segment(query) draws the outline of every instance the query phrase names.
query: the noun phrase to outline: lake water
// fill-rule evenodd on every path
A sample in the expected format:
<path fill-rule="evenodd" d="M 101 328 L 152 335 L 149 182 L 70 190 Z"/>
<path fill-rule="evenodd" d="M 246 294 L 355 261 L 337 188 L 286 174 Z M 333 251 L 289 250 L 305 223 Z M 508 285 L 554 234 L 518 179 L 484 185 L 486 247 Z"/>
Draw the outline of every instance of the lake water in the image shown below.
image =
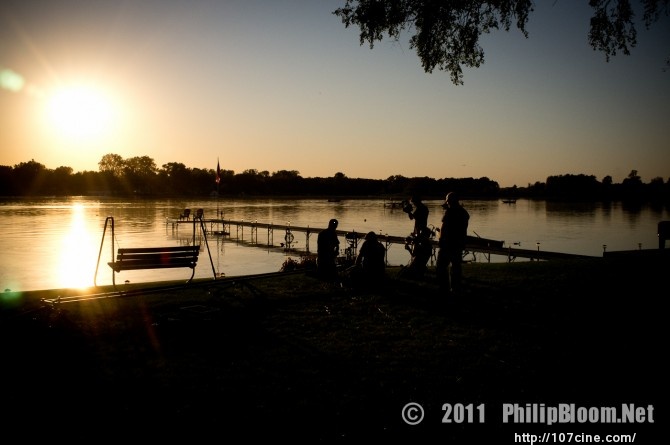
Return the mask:
<path fill-rule="evenodd" d="M 0 290 L 22 291 L 93 286 L 95 276 L 97 285 L 112 284 L 112 275 L 107 263 L 111 258 L 111 231 L 102 239 L 107 216 L 114 217 L 115 247 L 140 247 L 189 244 L 193 235 L 192 226 L 166 224 L 167 219 L 176 218 L 186 208 L 203 208 L 205 219 L 223 215 L 223 219 L 314 228 L 315 232 L 326 226 L 329 218 L 339 219 L 338 230 L 365 233 L 369 231 L 404 237 L 411 232 L 413 224 L 402 210 L 387 208 L 383 199 L 357 199 L 329 202 L 324 199 L 253 199 L 159 200 L 71 197 L 47 199 L 3 199 L 0 203 Z M 658 248 L 657 223 L 670 218 L 668 208 L 647 206 L 628 208 L 619 203 L 555 203 L 520 199 L 513 205 L 497 200 L 463 201 L 471 215 L 469 235 L 504 241 L 505 246 L 596 256 L 602 256 L 604 245 L 608 251 Z M 272 234 L 274 247 L 252 247 L 235 239 L 237 234 L 233 226 L 230 237 L 198 234 L 198 241 L 203 244 L 195 278 L 212 278 L 216 275 L 234 276 L 278 271 L 287 257 L 298 258 L 299 254 L 284 251 L 279 245 L 284 239 L 284 232 Z M 128 280 L 132 282 L 170 280 L 191 277 L 188 268 L 123 272 L 117 275 L 117 282 Z M 407 264 L 410 256 L 402 244 L 392 244 L 388 251 L 388 264 L 393 265 Z M 441 201 L 425 201 L 430 210 L 429 224 L 439 227 L 442 212 Z M 304 250 L 306 239 L 304 234 L 296 233 L 294 247 Z M 267 231 L 259 228 L 256 234 L 260 243 L 267 243 Z M 316 251 L 316 234 L 310 237 L 310 251 Z M 507 261 L 506 257 L 493 255 L 489 259 L 494 262 Z M 251 234 L 248 227 L 244 235 L 248 240 Z M 341 247 L 346 247 L 345 239 L 341 238 Z M 95 270 L 101 253 L 97 276 Z M 478 256 L 477 261 L 490 260 Z"/>

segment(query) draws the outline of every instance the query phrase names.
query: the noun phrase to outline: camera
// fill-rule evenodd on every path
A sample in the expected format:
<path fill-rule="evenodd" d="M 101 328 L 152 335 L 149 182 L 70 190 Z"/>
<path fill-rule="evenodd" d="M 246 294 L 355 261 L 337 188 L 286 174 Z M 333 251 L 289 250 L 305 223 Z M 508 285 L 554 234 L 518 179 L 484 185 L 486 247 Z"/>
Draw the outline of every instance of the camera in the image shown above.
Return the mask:
<path fill-rule="evenodd" d="M 411 213 L 413 209 L 413 208 L 410 202 L 406 200 L 403 200 L 401 203 L 403 212 L 407 213 Z"/>

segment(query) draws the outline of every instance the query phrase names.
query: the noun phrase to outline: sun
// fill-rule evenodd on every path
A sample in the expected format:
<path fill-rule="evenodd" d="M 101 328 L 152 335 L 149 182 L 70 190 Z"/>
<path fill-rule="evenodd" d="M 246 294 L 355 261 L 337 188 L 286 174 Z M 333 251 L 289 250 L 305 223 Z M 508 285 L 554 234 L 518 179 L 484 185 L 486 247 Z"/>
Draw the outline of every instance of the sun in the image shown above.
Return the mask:
<path fill-rule="evenodd" d="M 53 92 L 47 103 L 47 118 L 50 124 L 57 133 L 66 138 L 77 140 L 89 140 L 102 137 L 109 133 L 114 122 L 115 112 L 112 100 L 100 89 L 92 86 L 82 84 L 63 87 Z"/>

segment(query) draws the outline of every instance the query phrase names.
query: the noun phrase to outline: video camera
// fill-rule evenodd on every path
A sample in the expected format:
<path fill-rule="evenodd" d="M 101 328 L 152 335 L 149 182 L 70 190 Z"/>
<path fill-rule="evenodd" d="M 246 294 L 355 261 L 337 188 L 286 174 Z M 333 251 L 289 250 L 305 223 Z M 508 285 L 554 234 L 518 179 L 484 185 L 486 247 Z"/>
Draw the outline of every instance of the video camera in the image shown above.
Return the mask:
<path fill-rule="evenodd" d="M 407 200 L 402 200 L 401 203 L 403 212 L 407 213 L 411 213 L 413 209 L 413 207 L 409 201 Z"/>
<path fill-rule="evenodd" d="M 431 250 L 432 246 L 431 240 L 436 236 L 436 231 L 439 231 L 439 229 L 425 227 L 420 234 L 411 233 L 410 235 L 405 238 L 405 249 L 408 251 L 414 256 L 417 250 L 426 251 L 426 249 Z"/>

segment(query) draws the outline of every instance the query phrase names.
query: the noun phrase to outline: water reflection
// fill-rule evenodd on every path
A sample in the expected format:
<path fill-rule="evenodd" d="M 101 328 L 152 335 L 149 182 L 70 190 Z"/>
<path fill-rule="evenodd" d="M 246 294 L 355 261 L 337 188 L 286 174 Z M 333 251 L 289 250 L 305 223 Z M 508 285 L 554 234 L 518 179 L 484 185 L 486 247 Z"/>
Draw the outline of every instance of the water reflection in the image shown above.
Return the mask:
<path fill-rule="evenodd" d="M 308 227 L 316 232 L 325 227 L 329 219 L 336 217 L 342 231 L 363 233 L 370 232 L 406 237 L 414 224 L 401 209 L 386 209 L 383 199 L 344 199 L 339 202 L 310 199 L 282 199 L 156 200 L 67 198 L 34 200 L 5 200 L 0 202 L 0 289 L 25 290 L 92 286 L 106 216 L 115 217 L 115 247 L 158 246 L 192 243 L 192 226 L 183 226 L 175 230 L 166 223 L 166 218 L 176 218 L 185 208 L 204 209 L 205 218 L 212 218 L 222 211 L 226 219 L 296 227 Z M 550 203 L 520 199 L 514 204 L 506 204 L 496 200 L 462 201 L 471 215 L 469 234 L 502 241 L 508 246 L 535 250 L 539 244 L 540 250 L 600 256 L 605 244 L 608 251 L 658 247 L 657 230 L 658 221 L 670 219 L 668 209 L 644 207 L 632 213 L 619 203 Z M 201 236 L 196 239 L 203 247 L 195 278 L 210 278 L 214 273 L 230 276 L 277 271 L 291 253 L 279 248 L 285 233 L 274 232 L 274 247 L 254 246 L 235 239 L 237 234 L 227 237 L 208 236 L 213 266 Z M 148 270 L 116 277 L 133 282 L 181 278 L 174 270 Z M 97 284 L 111 284 L 111 271 L 106 263 L 113 258 L 109 237 L 104 244 L 99 265 Z M 410 257 L 402 244 L 389 246 L 389 265 L 407 264 Z M 441 200 L 427 200 L 430 225 L 439 226 L 442 215 Z M 307 246 L 305 236 L 296 234 L 296 247 L 302 250 Z M 259 245 L 268 243 L 268 233 L 256 232 Z M 493 256 L 492 261 L 507 261 L 505 256 Z M 309 249 L 315 250 L 315 235 Z M 250 233 L 245 233 L 248 242 Z"/>
<path fill-rule="evenodd" d="M 95 262 L 91 262 L 91 258 L 95 256 L 96 251 L 95 247 L 99 238 L 97 221 L 93 222 L 86 217 L 83 204 L 76 203 L 71 208 L 71 221 L 67 230 L 60 239 L 54 239 L 54 245 L 57 256 L 57 267 L 52 269 L 53 281 L 61 283 L 60 287 L 75 288 L 82 288 L 90 286 L 95 267 Z"/>
<path fill-rule="evenodd" d="M 600 203 L 590 202 L 574 202 L 552 201 L 548 201 L 545 205 L 546 211 L 548 215 L 554 214 L 567 215 L 575 213 L 583 215 L 592 215 L 595 213 L 596 209 L 600 207 Z"/>

